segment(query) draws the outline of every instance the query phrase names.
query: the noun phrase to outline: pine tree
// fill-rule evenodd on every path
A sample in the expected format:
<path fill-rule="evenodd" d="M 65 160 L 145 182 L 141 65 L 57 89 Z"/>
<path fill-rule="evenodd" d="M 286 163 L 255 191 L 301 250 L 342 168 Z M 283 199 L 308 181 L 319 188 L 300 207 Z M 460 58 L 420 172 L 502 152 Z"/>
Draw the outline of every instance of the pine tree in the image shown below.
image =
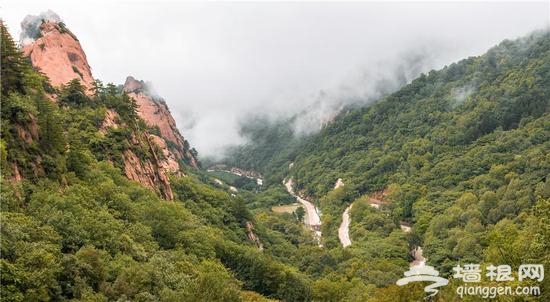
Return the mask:
<path fill-rule="evenodd" d="M 3 96 L 7 96 L 9 92 L 13 91 L 24 92 L 24 71 L 28 69 L 28 65 L 19 49 L 17 47 L 2 20 L 0 20 L 0 56 L 1 60 L 0 64 L 1 68 L 1 93 Z"/>

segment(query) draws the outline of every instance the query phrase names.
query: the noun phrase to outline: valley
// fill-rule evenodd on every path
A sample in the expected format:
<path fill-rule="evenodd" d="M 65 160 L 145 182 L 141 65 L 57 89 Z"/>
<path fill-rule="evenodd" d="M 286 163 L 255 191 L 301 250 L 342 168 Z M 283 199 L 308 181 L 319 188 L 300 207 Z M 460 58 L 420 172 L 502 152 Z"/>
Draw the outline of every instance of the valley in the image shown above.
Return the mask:
<path fill-rule="evenodd" d="M 334 302 L 457 301 L 456 290 L 465 283 L 454 277 L 456 265 L 475 262 L 485 269 L 493 264 L 519 266 L 525 262 L 549 267 L 550 159 L 550 31 L 540 30 L 513 40 L 504 40 L 486 51 L 423 73 L 400 69 L 396 81 L 361 82 L 365 92 L 340 95 L 322 91 L 314 94 L 316 102 L 290 113 L 270 115 L 271 106 L 260 106 L 265 113 L 239 120 L 235 145 L 211 157 L 198 154 L 188 133 L 195 123 L 205 122 L 178 106 L 200 107 L 203 94 L 219 97 L 219 106 L 243 106 L 238 98 L 227 97 L 238 88 L 216 87 L 216 82 L 204 81 L 192 93 L 197 99 L 184 99 L 183 68 L 158 85 L 175 97 L 163 99 L 148 81 L 125 75 L 115 83 L 102 83 L 91 66 L 79 39 L 52 10 L 36 16 L 29 15 L 22 23 L 23 45 L 15 41 L 2 20 L 0 24 L 1 64 L 0 212 L 1 268 L 0 297 L 2 301 L 201 301 L 287 302 L 318 301 Z M 206 78 L 229 69 L 228 78 L 237 79 L 261 60 L 246 52 L 250 66 L 223 61 L 240 45 L 215 44 L 209 51 L 219 56 L 200 67 Z M 418 272 L 428 267 L 447 281 L 435 297 L 427 299 L 423 284 L 399 282 L 408 271 Z M 550 301 L 550 283 L 524 279 L 522 285 L 541 287 L 541 294 L 520 301 Z M 260 91 L 273 91 L 260 85 L 246 92 L 263 101 Z M 308 66 L 285 60 L 288 72 Z M 208 136 L 233 127 L 224 120 Z M 283 36 L 261 40 L 274 48 Z M 495 286 L 495 282 L 484 277 L 477 286 Z M 145 38 L 132 46 L 156 45 Z M 507 286 L 521 283 L 515 271 L 512 283 L 498 283 Z M 139 63 L 156 65 L 154 55 Z M 320 128 L 313 120 L 318 112 L 323 122 Z M 280 15 L 298 17 L 285 8 Z M 496 301 L 517 301 L 512 297 L 501 297 Z M 329 98 L 342 98 L 331 104 L 323 103 Z M 213 33 L 205 29 L 196 37 Z M 464 301 L 484 301 L 473 296 Z M 386 73 L 385 64 L 375 72 Z M 223 8 L 219 17 L 232 12 Z M 262 82 L 275 81 L 267 76 Z"/>
<path fill-rule="evenodd" d="M 380 290 L 373 301 L 393 301 L 381 298 L 379 294 L 397 295 L 415 300 L 422 297 L 410 287 L 396 287 L 387 280 L 398 280 L 408 267 L 433 266 L 446 278 L 453 275 L 452 266 L 461 261 L 472 263 L 510 262 L 515 257 L 526 259 L 525 253 L 532 255 L 536 250 L 529 244 L 521 244 L 522 240 L 535 240 L 530 233 L 542 234 L 519 217 L 526 214 L 531 222 L 540 225 L 537 217 L 548 210 L 550 163 L 547 155 L 550 150 L 548 128 L 550 104 L 548 92 L 550 70 L 546 62 L 550 59 L 549 37 L 547 31 L 512 41 L 504 41 L 481 56 L 468 58 L 421 76 L 394 93 L 369 106 L 344 109 L 328 125 L 312 136 L 293 135 L 288 121 L 265 122 L 262 127 L 245 126 L 250 142 L 231 153 L 228 161 L 237 165 L 257 168 L 272 185 L 283 182 L 287 192 L 306 208 L 306 224 L 318 223 L 316 205 L 322 212 L 319 225 L 322 236 L 323 250 L 332 255 L 342 255 L 331 268 L 340 271 L 349 278 L 358 278 L 369 284 L 377 284 Z M 505 233 L 519 235 L 507 243 L 499 241 Z M 455 281 L 442 291 L 449 294 L 457 286 Z M 513 244 L 522 245 L 522 252 L 514 251 Z M 468 90 L 457 106 L 459 93 Z M 274 141 L 265 141 L 263 137 L 273 137 Z M 315 205 L 299 196 L 315 201 Z"/>

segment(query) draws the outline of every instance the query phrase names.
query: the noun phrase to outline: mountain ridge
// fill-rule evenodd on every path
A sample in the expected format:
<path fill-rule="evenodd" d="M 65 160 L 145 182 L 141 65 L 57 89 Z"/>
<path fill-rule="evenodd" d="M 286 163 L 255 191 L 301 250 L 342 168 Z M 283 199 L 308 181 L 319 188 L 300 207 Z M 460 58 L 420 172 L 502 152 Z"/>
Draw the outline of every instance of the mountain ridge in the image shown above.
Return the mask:
<path fill-rule="evenodd" d="M 399 248 L 408 247 L 410 252 L 421 246 L 428 264 L 436 266 L 442 275 L 452 275 L 452 269 L 458 262 L 477 263 L 514 263 L 527 258 L 548 263 L 531 242 L 539 244 L 547 232 L 531 227 L 543 223 L 532 215 L 548 209 L 550 193 L 550 46 L 550 32 L 545 30 L 514 40 L 505 40 L 481 55 L 467 58 L 420 76 L 397 91 L 366 107 L 348 108 L 317 133 L 310 136 L 295 137 L 287 120 L 269 124 L 255 121 L 243 129 L 253 143 L 237 148 L 227 161 L 229 165 L 258 169 L 271 185 L 291 176 L 295 181 L 295 189 L 320 207 L 325 248 L 339 250 L 338 228 L 343 219 L 342 214 L 351 204 L 349 231 L 352 244 L 346 248 L 351 260 L 342 265 L 356 266 L 358 259 L 370 259 L 371 263 L 347 275 L 362 278 L 374 278 L 369 282 L 381 284 L 377 277 L 394 274 L 393 280 L 399 278 Z M 372 195 L 383 190 L 388 192 L 384 204 L 375 209 L 369 202 Z M 407 297 L 406 289 L 396 288 L 388 282 L 384 286 L 386 292 Z M 341 178 L 346 186 L 334 190 L 334 183 Z M 410 226 L 409 232 L 400 231 L 400 224 Z M 507 243 L 497 240 L 508 236 L 514 239 Z M 375 301 L 391 301 L 396 298 L 390 294 L 388 298 Z M 363 275 L 361 269 L 370 269 L 369 276 Z"/>
<path fill-rule="evenodd" d="M 171 201 L 174 197 L 170 186 L 169 174 L 183 175 L 183 165 L 187 165 L 194 169 L 199 167 L 196 151 L 190 148 L 189 144 L 180 133 L 165 101 L 148 93 L 146 84 L 129 76 L 122 89 L 136 102 L 138 116 L 146 122 L 148 135 L 133 135 L 130 139 L 134 145 L 139 145 L 142 139 L 146 145 L 156 145 L 148 147 L 153 154 L 150 158 L 140 158 L 129 149 L 124 152 L 124 170 L 128 178 L 139 182 L 161 193 L 167 199 Z M 71 32 L 55 13 L 50 12 L 51 17 L 41 19 L 37 16 L 27 16 L 22 24 L 23 32 L 30 32 L 34 35 L 26 38 L 22 49 L 25 56 L 29 57 L 32 66 L 46 76 L 54 89 L 62 89 L 70 85 L 73 80 L 79 81 L 84 88 L 84 92 L 92 98 L 98 88 L 93 76 L 85 54 L 76 35 Z M 120 127 L 120 120 L 116 111 L 107 110 L 102 128 L 103 132 L 112 127 Z M 52 93 L 52 99 L 56 101 L 59 97 Z M 159 150 L 158 154 L 154 153 L 158 146 Z"/>
<path fill-rule="evenodd" d="M 488 52 L 425 74 L 370 107 L 347 108 L 317 134 L 285 141 L 293 131 L 285 122 L 246 129 L 260 146 L 244 147 L 232 165 L 205 171 L 184 163 L 171 149 L 179 141 L 170 140 L 171 120 L 157 118 L 154 114 L 168 109 L 146 83 L 131 78 L 126 89 L 143 99 L 137 101 L 119 86 L 94 81 L 93 94 L 88 94 L 79 75 L 57 88 L 31 66 L 0 21 L 1 39 L 1 94 L 0 181 L 1 297 L 8 301 L 256 301 L 419 301 L 427 295 L 420 284 L 395 285 L 416 258 L 413 251 L 422 251 L 426 263 L 450 282 L 431 300 L 439 302 L 456 300 L 457 289 L 466 284 L 453 277 L 453 266 L 472 262 L 482 266 L 508 264 L 515 271 L 521 263 L 539 263 L 549 268 L 550 164 L 550 37 L 546 35 L 505 42 Z M 291 192 L 307 198 L 319 211 L 322 238 L 317 241 L 305 225 Z M 526 279 L 524 285 L 540 287 L 542 293 L 525 299 L 550 301 L 548 284 Z M 348 244 L 344 248 L 338 238 L 338 229 L 347 208 Z M 267 181 L 258 184 L 248 178 L 261 176 L 244 170 L 248 164 L 258 168 Z M 139 102 L 151 108 L 149 120 L 141 117 Z M 281 180 L 285 178 L 297 185 L 286 192 Z M 496 285 L 486 277 L 477 286 Z"/>

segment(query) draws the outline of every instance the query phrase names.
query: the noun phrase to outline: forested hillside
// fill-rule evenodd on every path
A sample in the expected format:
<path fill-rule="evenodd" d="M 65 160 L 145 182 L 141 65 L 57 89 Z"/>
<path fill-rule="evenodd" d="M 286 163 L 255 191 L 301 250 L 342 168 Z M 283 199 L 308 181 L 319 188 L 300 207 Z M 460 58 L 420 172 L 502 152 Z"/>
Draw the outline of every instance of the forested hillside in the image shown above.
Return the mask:
<path fill-rule="evenodd" d="M 47 77 L 34 70 L 15 44 L 2 23 L 1 28 L 1 86 L 2 132 L 0 143 L 2 172 L 1 179 L 1 301 L 266 301 L 268 297 L 290 301 L 307 301 L 312 295 L 309 277 L 272 256 L 270 242 L 276 242 L 280 248 L 289 251 L 291 245 L 279 231 L 268 231 L 254 220 L 241 198 L 201 183 L 194 169 L 186 168 L 187 177 L 174 173 L 169 185 L 174 195 L 173 201 L 166 201 L 162 185 L 159 191 L 128 179 L 124 172 L 124 153 L 130 151 L 137 155 L 139 163 L 159 161 L 162 154 L 145 136 L 151 131 L 137 115 L 135 101 L 113 84 L 103 85 L 97 80 L 93 93 L 88 93 L 77 79 L 59 88 L 51 87 Z M 268 252 L 262 252 L 248 239 L 246 225 L 254 222 Z M 104 125 L 109 110 L 118 116 L 116 127 Z"/>
<path fill-rule="evenodd" d="M 505 156 L 517 155 L 526 160 L 522 153 L 530 149 L 546 150 L 548 140 L 544 123 L 548 120 L 547 113 L 550 109 L 550 69 L 549 65 L 550 45 L 548 33 L 544 32 L 516 41 L 505 41 L 481 57 L 473 57 L 420 77 L 404 88 L 371 107 L 351 111 L 343 114 L 308 143 L 296 158 L 298 183 L 307 188 L 310 194 L 322 195 L 330 189 L 337 177 L 347 178 L 361 192 L 379 190 L 402 178 L 419 177 L 425 185 L 447 188 L 458 185 L 461 181 L 488 173 L 492 165 L 503 164 L 511 165 L 520 160 Z M 481 148 L 490 144 L 496 145 L 521 137 L 520 132 L 525 132 L 528 141 L 511 143 L 506 147 L 493 146 L 481 154 Z M 532 180 L 542 180 L 546 166 L 536 168 L 540 175 Z M 540 164 L 549 163 L 544 157 L 539 159 Z"/>
<path fill-rule="evenodd" d="M 291 122 L 281 122 L 265 128 L 244 127 L 252 143 L 239 148 L 227 162 L 262 171 L 276 184 L 286 177 L 294 177 L 299 192 L 313 199 L 322 209 L 324 245 L 330 249 L 339 249 L 337 230 L 343 210 L 352 203 L 350 233 L 353 244 L 346 250 L 352 259 L 370 259 L 364 269 L 370 268 L 370 273 L 361 276 L 359 270 L 352 274 L 365 280 L 377 275 L 370 283 L 386 286 L 393 283 L 382 279 L 398 280 L 399 250 L 422 246 L 429 263 L 448 275 L 457 263 L 506 263 L 518 266 L 522 261 L 548 263 L 548 221 L 542 218 L 549 214 L 550 182 L 550 36 L 546 30 L 514 41 L 504 41 L 480 57 L 471 57 L 421 76 L 399 90 L 368 107 L 347 109 L 317 134 L 307 137 L 293 137 Z M 368 204 L 373 196 L 383 196 L 382 205 L 378 210 Z M 400 225 L 412 226 L 412 233 L 401 234 Z M 340 177 L 346 185 L 334 191 L 335 183 Z M 266 139 L 269 134 L 274 140 Z"/>
<path fill-rule="evenodd" d="M 173 151 L 189 151 L 190 156 L 170 157 L 178 162 L 174 171 L 161 168 L 168 156 L 152 138 L 164 130 L 147 124 L 138 113 L 135 99 L 128 95 L 132 91 L 96 80 L 90 92 L 78 79 L 55 87 L 46 75 L 32 67 L 1 23 L 1 133 L 0 146 L 1 184 L 1 301 L 416 301 L 426 297 L 422 283 L 400 287 L 394 284 L 410 266 L 412 249 L 422 245 L 428 264 L 435 267 L 445 279 L 452 274 L 451 268 L 459 263 L 506 264 L 516 267 L 524 263 L 549 264 L 550 218 L 550 35 L 544 31 L 515 41 L 505 41 L 482 56 L 469 58 L 423 76 L 370 106 L 345 108 L 333 121 L 313 136 L 293 136 L 292 120 L 267 123 L 257 119 L 242 129 L 252 143 L 235 148 L 227 165 L 259 171 L 267 181 L 262 185 L 246 176 L 196 169 L 194 150 L 179 150 L 177 145 L 167 146 Z M 293 177 L 296 192 L 321 207 L 322 235 L 319 242 L 303 224 L 304 211 L 274 211 L 295 202 L 281 182 Z M 352 244 L 344 249 L 338 240 L 338 230 L 344 210 L 351 204 L 349 233 Z M 432 301 L 453 301 L 458 283 L 452 280 Z M 543 297 L 529 297 L 520 301 L 550 300 L 548 282 L 540 284 Z"/>
<path fill-rule="evenodd" d="M 288 166 L 299 151 L 299 147 L 304 142 L 294 135 L 293 126 L 294 118 L 290 120 L 281 120 L 271 121 L 267 116 L 263 116 L 244 121 L 241 126 L 241 133 L 247 140 L 247 144 L 229 147 L 228 156 L 224 159 L 224 163 L 230 166 L 242 167 L 260 172 L 273 182 L 278 184 L 286 175 Z"/>

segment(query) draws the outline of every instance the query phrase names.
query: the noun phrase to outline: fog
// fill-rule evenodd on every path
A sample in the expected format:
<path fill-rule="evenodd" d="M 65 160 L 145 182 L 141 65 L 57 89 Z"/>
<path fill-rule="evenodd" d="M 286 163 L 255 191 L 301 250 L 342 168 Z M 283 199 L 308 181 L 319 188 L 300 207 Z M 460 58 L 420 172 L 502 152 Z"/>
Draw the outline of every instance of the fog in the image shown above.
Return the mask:
<path fill-rule="evenodd" d="M 1 1 L 2 18 L 16 39 L 20 33 L 20 23 L 27 14 L 35 14 L 51 9 L 59 15 L 66 25 L 79 39 L 87 55 L 94 77 L 106 82 L 123 83 L 127 75 L 153 83 L 155 89 L 167 102 L 183 134 L 201 155 L 219 156 L 228 145 L 244 142 L 239 135 L 239 122 L 248 117 L 260 114 L 275 118 L 304 113 L 295 127 L 300 132 L 313 132 L 339 108 L 350 103 L 368 103 L 399 87 L 419 74 L 469 56 L 481 54 L 502 40 L 516 38 L 535 30 L 549 27 L 550 2 L 437 2 L 274 3 L 183 2 L 79 1 Z"/>

